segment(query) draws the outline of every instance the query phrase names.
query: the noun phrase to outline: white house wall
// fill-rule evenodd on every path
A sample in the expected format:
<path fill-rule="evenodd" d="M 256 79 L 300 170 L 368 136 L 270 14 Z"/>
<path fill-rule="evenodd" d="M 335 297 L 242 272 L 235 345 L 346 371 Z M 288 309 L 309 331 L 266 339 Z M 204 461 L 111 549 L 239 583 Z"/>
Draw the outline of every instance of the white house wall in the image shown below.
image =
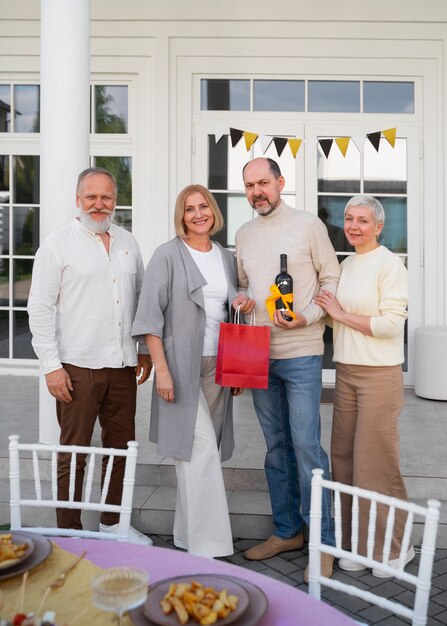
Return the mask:
<path fill-rule="evenodd" d="M 382 75 L 410 75 L 423 84 L 416 122 L 420 132 L 420 214 L 421 248 L 418 252 L 422 287 L 420 323 L 447 325 L 446 253 L 447 222 L 445 218 L 447 165 L 444 155 L 447 145 L 445 110 L 447 91 L 447 3 L 443 0 L 379 0 L 375 2 L 354 0 L 309 2 L 292 0 L 264 1 L 257 0 L 214 2 L 207 0 L 169 0 L 165 3 L 143 0 L 92 0 L 91 72 L 93 76 L 123 77 L 131 81 L 129 117 L 131 124 L 134 189 L 134 228 L 147 261 L 155 246 L 172 236 L 172 212 L 177 191 L 192 180 L 194 163 L 192 148 L 194 121 L 193 98 L 193 77 L 199 71 L 214 73 L 216 68 L 237 67 L 239 72 L 248 73 L 306 72 L 311 65 L 314 75 L 324 76 L 328 58 L 340 78 L 375 70 L 380 64 L 387 69 Z M 39 35 L 40 3 L 35 0 L 0 0 L 0 82 L 20 78 L 39 81 Z M 0 138 L 4 150 L 8 150 L 8 139 Z"/>

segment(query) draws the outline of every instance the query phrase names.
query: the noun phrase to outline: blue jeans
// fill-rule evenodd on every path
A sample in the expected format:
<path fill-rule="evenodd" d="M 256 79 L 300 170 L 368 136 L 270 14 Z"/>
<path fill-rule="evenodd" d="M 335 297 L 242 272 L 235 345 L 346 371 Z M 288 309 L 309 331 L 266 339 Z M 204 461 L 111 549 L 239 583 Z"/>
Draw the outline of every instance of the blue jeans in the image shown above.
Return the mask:
<path fill-rule="evenodd" d="M 321 429 L 319 412 L 321 391 L 322 356 L 307 356 L 288 359 L 270 359 L 268 389 L 253 389 L 252 393 L 256 412 L 266 440 L 267 450 L 265 461 L 265 471 L 269 489 L 276 537 L 291 538 L 303 530 L 303 524 L 309 525 L 312 468 L 323 468 L 325 478 L 329 478 L 329 466 L 328 457 L 320 442 Z M 329 492 L 324 489 L 322 507 L 322 542 L 328 545 L 335 545 L 333 520 L 331 514 L 331 501 Z"/>

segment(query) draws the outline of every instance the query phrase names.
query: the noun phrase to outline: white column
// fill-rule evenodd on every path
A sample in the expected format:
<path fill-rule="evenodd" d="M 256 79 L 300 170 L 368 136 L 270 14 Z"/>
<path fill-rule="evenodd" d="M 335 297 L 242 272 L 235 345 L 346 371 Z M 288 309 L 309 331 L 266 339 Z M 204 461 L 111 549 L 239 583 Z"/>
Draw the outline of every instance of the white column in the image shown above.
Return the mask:
<path fill-rule="evenodd" d="M 52 231 L 70 221 L 75 215 L 75 190 L 78 173 L 89 166 L 90 46 L 90 0 L 41 0 L 41 109 L 40 214 L 40 230 L 41 242 Z M 56 418 L 55 401 L 46 390 L 45 378 L 41 375 L 39 390 L 39 440 L 44 443 L 58 443 L 59 429 Z"/>

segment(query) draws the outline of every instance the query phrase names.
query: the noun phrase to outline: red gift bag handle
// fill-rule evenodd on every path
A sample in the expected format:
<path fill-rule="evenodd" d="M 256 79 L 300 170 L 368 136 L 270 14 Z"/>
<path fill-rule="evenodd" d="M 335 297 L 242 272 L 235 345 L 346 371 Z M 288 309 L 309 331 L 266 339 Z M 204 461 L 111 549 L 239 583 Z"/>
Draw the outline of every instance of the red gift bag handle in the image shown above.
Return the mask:
<path fill-rule="evenodd" d="M 242 305 L 239 305 L 236 310 L 235 312 L 234 323 L 239 324 L 241 324 L 240 317 L 240 310 Z M 256 320 L 255 311 L 253 308 L 250 314 L 250 321 L 249 325 L 254 326 L 256 325 Z"/>

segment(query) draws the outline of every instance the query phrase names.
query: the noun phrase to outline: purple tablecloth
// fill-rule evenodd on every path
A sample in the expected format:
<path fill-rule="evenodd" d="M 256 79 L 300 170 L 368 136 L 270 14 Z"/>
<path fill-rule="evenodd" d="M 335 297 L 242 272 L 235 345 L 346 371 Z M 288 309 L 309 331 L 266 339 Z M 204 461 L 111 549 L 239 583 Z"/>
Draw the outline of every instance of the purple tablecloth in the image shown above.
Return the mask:
<path fill-rule="evenodd" d="M 290 586 L 263 575 L 244 568 L 221 561 L 194 556 L 175 550 L 101 540 L 89 540 L 66 538 L 56 538 L 52 540 L 62 548 L 74 554 L 80 554 L 83 550 L 87 550 L 86 558 L 102 568 L 117 566 L 131 566 L 148 571 L 150 584 L 174 576 L 204 573 L 225 574 L 250 581 L 262 589 L 268 598 L 269 604 L 268 610 L 260 621 L 258 626 L 352 626 L 356 623 L 334 608 L 322 602 L 317 601 L 305 593 Z"/>

